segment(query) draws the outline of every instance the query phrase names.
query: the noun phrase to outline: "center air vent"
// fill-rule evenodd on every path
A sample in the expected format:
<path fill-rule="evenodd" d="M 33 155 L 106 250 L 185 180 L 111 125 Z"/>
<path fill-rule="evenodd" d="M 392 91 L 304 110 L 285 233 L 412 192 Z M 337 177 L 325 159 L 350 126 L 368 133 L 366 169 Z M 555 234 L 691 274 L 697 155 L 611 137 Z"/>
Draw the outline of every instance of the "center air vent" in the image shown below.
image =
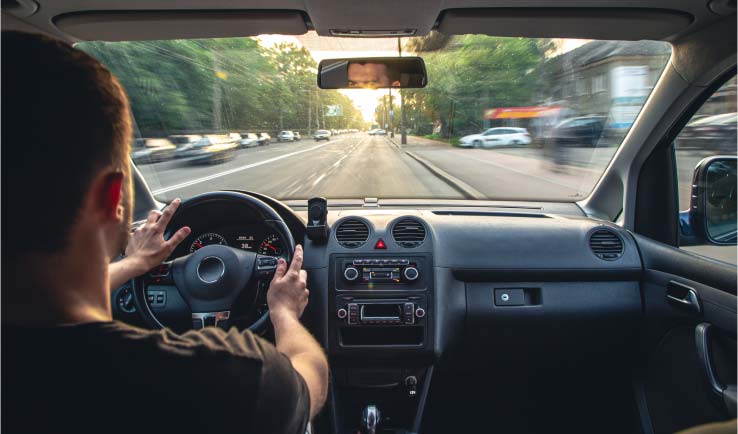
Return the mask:
<path fill-rule="evenodd" d="M 392 231 L 392 236 L 396 243 L 402 247 L 411 248 L 417 247 L 421 245 L 425 239 L 426 235 L 425 227 L 417 220 L 407 218 L 409 219 L 403 219 L 394 224 Z"/>
<path fill-rule="evenodd" d="M 604 260 L 614 260 L 619 258 L 623 252 L 623 244 L 619 236 L 610 230 L 596 230 L 590 237 L 589 243 L 591 249 L 595 255 Z"/>
<path fill-rule="evenodd" d="M 348 219 L 338 225 L 335 235 L 338 242 L 341 245 L 348 248 L 355 248 L 359 247 L 365 243 L 369 236 L 369 229 L 366 223 L 357 219 Z"/>

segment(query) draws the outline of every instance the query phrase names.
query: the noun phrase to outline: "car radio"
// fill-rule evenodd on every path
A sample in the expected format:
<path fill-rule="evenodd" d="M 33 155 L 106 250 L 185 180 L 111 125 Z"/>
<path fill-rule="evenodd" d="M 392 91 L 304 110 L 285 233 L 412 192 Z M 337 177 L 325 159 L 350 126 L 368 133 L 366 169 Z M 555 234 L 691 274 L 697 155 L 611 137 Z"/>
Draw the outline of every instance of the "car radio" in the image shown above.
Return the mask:
<path fill-rule="evenodd" d="M 392 299 L 358 299 L 339 297 L 337 301 L 337 308 L 336 315 L 345 325 L 414 325 L 426 316 L 425 297 L 419 297 Z"/>
<path fill-rule="evenodd" d="M 372 284 L 399 284 L 413 282 L 419 279 L 420 273 L 418 264 L 415 260 L 406 258 L 381 258 L 377 259 L 351 259 L 342 261 L 340 269 L 344 280 L 349 283 Z"/>

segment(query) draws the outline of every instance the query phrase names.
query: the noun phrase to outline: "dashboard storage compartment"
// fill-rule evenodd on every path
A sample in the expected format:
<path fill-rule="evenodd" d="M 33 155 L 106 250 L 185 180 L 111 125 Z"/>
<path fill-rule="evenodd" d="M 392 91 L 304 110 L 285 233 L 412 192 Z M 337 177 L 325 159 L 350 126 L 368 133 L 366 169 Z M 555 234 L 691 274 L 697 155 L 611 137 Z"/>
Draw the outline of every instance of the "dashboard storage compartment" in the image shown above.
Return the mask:
<path fill-rule="evenodd" d="M 343 347 L 354 346 L 422 346 L 424 342 L 424 326 L 418 326 L 411 327 L 405 326 L 376 326 L 374 327 L 348 327 L 340 328 L 339 337 L 339 345 Z"/>

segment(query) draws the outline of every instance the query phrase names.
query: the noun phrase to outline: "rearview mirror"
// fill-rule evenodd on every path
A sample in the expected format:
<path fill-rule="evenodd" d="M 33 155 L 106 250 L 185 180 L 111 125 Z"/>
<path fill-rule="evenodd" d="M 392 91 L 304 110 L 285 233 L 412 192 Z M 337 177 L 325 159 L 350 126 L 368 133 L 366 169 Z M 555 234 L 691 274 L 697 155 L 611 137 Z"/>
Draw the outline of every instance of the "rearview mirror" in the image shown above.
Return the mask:
<path fill-rule="evenodd" d="M 385 57 L 379 58 L 326 59 L 320 62 L 318 73 L 318 87 L 322 89 L 336 89 L 359 88 L 371 89 L 390 88 L 422 88 L 426 86 L 427 80 L 425 65 L 423 59 L 419 57 Z"/>
<path fill-rule="evenodd" d="M 737 179 L 736 172 L 738 157 L 732 156 L 709 157 L 699 162 L 694 170 L 690 206 L 690 210 L 680 213 L 680 223 L 683 241 L 681 245 L 699 244 L 704 241 L 718 245 L 736 245 L 737 222 L 736 205 L 737 205 L 736 188 Z"/>

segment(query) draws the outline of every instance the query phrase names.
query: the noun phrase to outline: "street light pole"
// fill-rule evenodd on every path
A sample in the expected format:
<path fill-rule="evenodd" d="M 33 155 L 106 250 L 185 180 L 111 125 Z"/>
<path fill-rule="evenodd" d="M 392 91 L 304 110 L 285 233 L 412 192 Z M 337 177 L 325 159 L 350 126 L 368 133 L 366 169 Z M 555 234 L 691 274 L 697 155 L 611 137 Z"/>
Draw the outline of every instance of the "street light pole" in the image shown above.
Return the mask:
<path fill-rule="evenodd" d="M 401 121 L 401 145 L 407 144 L 406 120 L 405 117 L 404 96 L 404 92 L 401 90 L 399 90 L 400 96 Z M 400 57 L 402 56 L 401 39 L 402 38 L 398 37 L 398 52 Z"/>

